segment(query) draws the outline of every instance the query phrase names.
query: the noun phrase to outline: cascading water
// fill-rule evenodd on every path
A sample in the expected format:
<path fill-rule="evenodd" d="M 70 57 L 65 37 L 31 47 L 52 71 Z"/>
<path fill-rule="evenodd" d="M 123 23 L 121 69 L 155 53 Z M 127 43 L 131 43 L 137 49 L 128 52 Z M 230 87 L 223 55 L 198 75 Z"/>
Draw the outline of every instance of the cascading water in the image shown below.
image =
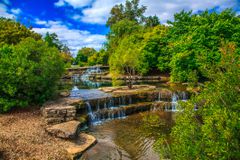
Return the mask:
<path fill-rule="evenodd" d="M 161 92 L 159 92 L 158 97 L 158 101 L 161 101 Z"/>
<path fill-rule="evenodd" d="M 177 105 L 178 98 L 178 95 L 175 93 L 173 93 L 172 98 L 172 111 L 177 111 L 177 107 L 178 103 Z"/>
<path fill-rule="evenodd" d="M 95 119 L 95 115 L 93 113 L 92 108 L 89 102 L 86 102 L 86 103 L 88 114 L 90 118 L 90 119 L 92 123 Z"/>
<path fill-rule="evenodd" d="M 71 97 L 79 97 L 79 93 L 80 95 L 79 90 L 77 86 L 74 86 L 71 91 L 70 96 Z"/>
<path fill-rule="evenodd" d="M 98 100 L 96 104 L 96 108 L 95 106 L 93 111 L 93 109 L 88 101 L 86 103 L 86 108 L 89 116 L 90 122 L 93 125 L 97 125 L 107 120 L 117 119 L 121 119 L 126 117 L 125 109 L 125 105 L 122 104 L 127 102 L 125 102 L 125 97 L 123 96 L 120 97 L 122 103 L 118 104 L 115 107 L 114 98 L 112 97 L 107 98 L 103 101 L 100 101 Z M 131 98 L 128 97 L 130 101 L 131 101 Z M 101 102 L 101 104 L 99 103 Z"/>
<path fill-rule="evenodd" d="M 100 83 L 98 82 L 93 82 L 89 80 L 89 77 L 93 74 L 100 74 L 102 72 L 100 68 L 98 67 L 90 67 L 92 68 L 88 68 L 80 78 L 81 81 L 87 86 L 91 87 L 98 88 L 100 87 Z"/>

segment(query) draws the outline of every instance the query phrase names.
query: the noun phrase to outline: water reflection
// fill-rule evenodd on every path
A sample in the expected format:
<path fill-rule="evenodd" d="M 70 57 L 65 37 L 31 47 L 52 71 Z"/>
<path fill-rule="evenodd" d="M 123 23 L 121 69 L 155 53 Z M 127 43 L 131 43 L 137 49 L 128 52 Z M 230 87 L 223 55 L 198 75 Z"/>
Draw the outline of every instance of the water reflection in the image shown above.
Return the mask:
<path fill-rule="evenodd" d="M 115 120 L 103 123 L 102 125 L 96 126 L 92 126 L 89 130 L 90 134 L 94 135 L 98 139 L 98 143 L 92 148 L 82 155 L 82 159 L 89 160 L 118 160 L 122 159 L 131 160 L 157 160 L 160 158 L 158 153 L 154 152 L 153 146 L 154 142 L 162 135 L 167 135 L 174 121 L 173 114 L 175 113 L 167 112 L 146 112 L 128 116 L 127 118 L 119 120 Z"/>

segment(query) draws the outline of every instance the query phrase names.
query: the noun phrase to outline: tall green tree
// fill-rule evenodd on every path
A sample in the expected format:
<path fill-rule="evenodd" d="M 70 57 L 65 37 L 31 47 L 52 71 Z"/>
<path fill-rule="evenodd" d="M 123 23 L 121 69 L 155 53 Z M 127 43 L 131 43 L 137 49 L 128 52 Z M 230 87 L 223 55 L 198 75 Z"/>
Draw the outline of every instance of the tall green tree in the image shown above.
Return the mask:
<path fill-rule="evenodd" d="M 48 46 L 50 47 L 54 47 L 58 49 L 62 58 L 63 58 L 66 65 L 67 66 L 69 67 L 71 65 L 73 57 L 72 56 L 70 50 L 67 46 L 67 45 L 62 43 L 59 39 L 57 34 L 55 33 L 51 33 L 47 32 L 44 38 L 44 41 L 47 42 Z"/>
<path fill-rule="evenodd" d="M 25 26 L 19 23 L 20 22 L 15 22 L 14 20 L 10 19 L 8 19 L 0 17 L 0 45 L 7 44 L 12 44 L 14 45 L 20 42 L 25 38 L 30 37 L 34 38 L 36 40 L 40 40 L 42 36 L 34 32 Z"/>
<path fill-rule="evenodd" d="M 125 5 L 122 4 L 116 5 L 111 9 L 110 16 L 107 22 L 107 26 L 111 27 L 118 22 L 124 19 L 126 19 L 130 21 L 133 21 L 139 23 L 139 24 L 143 22 L 145 18 L 144 15 L 143 15 L 146 9 L 146 6 L 139 6 L 139 0 L 127 0 L 125 3 Z"/>

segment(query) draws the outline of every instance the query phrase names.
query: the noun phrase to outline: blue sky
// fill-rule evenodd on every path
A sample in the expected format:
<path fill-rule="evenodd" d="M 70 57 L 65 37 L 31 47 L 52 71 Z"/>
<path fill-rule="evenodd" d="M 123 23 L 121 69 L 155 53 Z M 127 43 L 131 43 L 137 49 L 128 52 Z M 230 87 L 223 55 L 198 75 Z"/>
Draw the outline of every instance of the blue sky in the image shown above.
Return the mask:
<path fill-rule="evenodd" d="M 32 26 L 34 31 L 43 35 L 47 32 L 54 32 L 58 34 L 60 40 L 67 44 L 73 53 L 76 53 L 81 47 L 92 47 L 96 49 L 100 49 L 105 41 L 105 35 L 109 30 L 105 25 L 111 9 L 114 5 L 125 2 L 125 0 L 0 0 L 0 16 L 10 18 L 15 18 L 28 26 Z M 163 24 L 168 20 L 172 20 L 174 14 L 182 10 L 193 10 L 194 13 L 207 9 L 215 8 L 217 11 L 221 11 L 226 8 L 233 8 L 240 15 L 240 0 L 141 0 L 140 4 L 147 6 L 146 16 L 153 15 L 157 15 Z"/>

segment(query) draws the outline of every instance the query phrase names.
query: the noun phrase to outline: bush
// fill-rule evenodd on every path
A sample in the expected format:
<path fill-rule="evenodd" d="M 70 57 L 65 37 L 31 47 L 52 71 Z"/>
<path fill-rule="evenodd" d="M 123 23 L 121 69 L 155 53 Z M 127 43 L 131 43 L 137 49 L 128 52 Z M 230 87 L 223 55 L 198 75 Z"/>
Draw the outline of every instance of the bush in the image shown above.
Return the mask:
<path fill-rule="evenodd" d="M 227 159 L 240 159 L 240 141 L 239 137 L 240 129 L 240 87 L 240 78 L 239 53 L 234 50 L 236 50 L 235 45 L 231 43 L 227 43 L 220 49 L 222 58 L 220 65 L 212 66 L 206 75 L 214 82 L 208 83 L 203 91 L 198 95 L 187 102 L 181 104 L 182 111 L 177 114 L 176 123 L 171 132 L 171 143 L 170 145 L 171 159 Z M 156 146 L 161 146 L 162 141 L 161 137 Z M 194 110 L 196 105 L 198 106 L 198 111 Z"/>
<path fill-rule="evenodd" d="M 0 112 L 5 112 L 9 110 L 14 107 L 25 107 L 31 104 L 40 104 L 44 102 L 50 98 L 54 93 L 58 81 L 63 73 L 64 69 L 64 64 L 62 59 L 57 49 L 53 47 L 49 47 L 47 43 L 40 40 L 35 40 L 32 38 L 26 38 L 16 45 L 15 46 L 6 44 L 0 48 L 0 101 Z"/>

